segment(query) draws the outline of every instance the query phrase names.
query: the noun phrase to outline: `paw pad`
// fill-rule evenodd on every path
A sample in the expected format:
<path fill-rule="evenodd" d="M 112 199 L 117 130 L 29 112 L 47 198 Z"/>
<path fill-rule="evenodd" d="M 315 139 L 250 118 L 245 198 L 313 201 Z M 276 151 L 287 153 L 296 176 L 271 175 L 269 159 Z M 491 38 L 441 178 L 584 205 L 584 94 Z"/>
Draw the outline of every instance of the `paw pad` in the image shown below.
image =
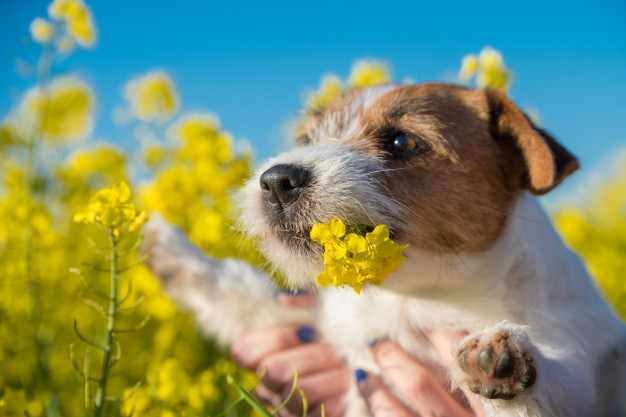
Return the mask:
<path fill-rule="evenodd" d="M 470 390 L 477 394 L 490 399 L 501 399 L 508 400 L 512 399 L 535 382 L 536 374 L 533 357 L 528 353 L 521 351 L 509 333 L 505 332 L 500 332 L 472 340 L 461 346 L 457 357 L 460 368 L 467 376 Z"/>

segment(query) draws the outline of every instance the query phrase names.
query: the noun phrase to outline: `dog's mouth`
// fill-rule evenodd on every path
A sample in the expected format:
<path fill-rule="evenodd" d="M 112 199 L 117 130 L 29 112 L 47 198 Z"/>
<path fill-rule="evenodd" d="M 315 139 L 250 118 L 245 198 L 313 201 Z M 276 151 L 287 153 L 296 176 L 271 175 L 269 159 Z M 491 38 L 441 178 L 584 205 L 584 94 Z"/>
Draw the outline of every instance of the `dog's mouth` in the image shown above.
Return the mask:
<path fill-rule="evenodd" d="M 313 225 L 304 228 L 292 227 L 275 228 L 275 234 L 284 246 L 302 253 L 307 253 L 311 255 L 320 255 L 323 249 L 320 244 L 312 240 L 310 235 Z M 367 224 L 348 224 L 346 226 L 346 234 L 353 233 L 363 236 L 373 231 L 375 226 Z M 394 240 L 393 233 L 389 235 Z"/>

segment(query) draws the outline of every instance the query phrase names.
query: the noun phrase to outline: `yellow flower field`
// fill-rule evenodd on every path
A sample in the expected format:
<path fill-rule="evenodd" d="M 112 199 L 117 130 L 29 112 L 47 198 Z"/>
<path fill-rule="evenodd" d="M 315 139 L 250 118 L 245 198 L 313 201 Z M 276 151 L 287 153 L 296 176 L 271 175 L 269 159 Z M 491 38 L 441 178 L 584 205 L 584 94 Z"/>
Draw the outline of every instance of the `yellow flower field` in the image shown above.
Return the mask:
<path fill-rule="evenodd" d="M 182 103 L 173 81 L 163 71 L 149 72 L 125 85 L 126 118 L 170 137 L 169 143 L 146 142 L 141 156 L 128 154 L 111 144 L 90 145 L 85 142 L 92 130 L 97 96 L 87 81 L 71 75 L 52 75 L 52 56 L 68 54 L 78 47 L 92 48 L 99 38 L 96 17 L 82 0 L 55 0 L 49 5 L 47 18 L 35 17 L 30 27 L 31 38 L 42 45 L 37 81 L 0 125 L 0 294 L 0 416 L 67 417 L 90 415 L 123 416 L 217 416 L 240 396 L 226 381 L 227 375 L 248 389 L 256 382 L 255 374 L 237 369 L 225 350 L 199 334 L 190 316 L 176 309 L 137 255 L 142 226 L 151 212 L 160 212 L 167 220 L 181 227 L 204 251 L 217 258 L 238 257 L 259 266 L 266 265 L 252 243 L 236 231 L 233 195 L 251 173 L 254 163 L 250 155 L 236 152 L 231 135 L 223 129 L 214 115 L 202 113 L 178 114 Z M 566 240 L 584 256 L 605 294 L 623 318 L 626 311 L 626 161 L 620 171 L 603 183 L 586 205 L 563 208 L 553 215 Z M 383 283 L 371 270 L 390 272 L 401 263 L 401 249 L 388 239 L 388 232 L 383 226 L 365 235 L 347 234 L 338 224 L 318 225 L 311 237 L 325 244 L 331 264 L 360 262 L 358 271 L 339 282 L 333 276 L 320 276 L 322 285 L 352 285 L 356 291 L 366 282 Z M 320 111 L 345 90 L 391 81 L 389 69 L 380 62 L 358 61 L 346 81 L 332 74 L 323 78 L 319 90 L 310 95 L 307 104 L 313 112 Z M 489 48 L 463 59 L 462 77 L 475 77 L 479 86 L 491 86 L 506 91 L 511 77 L 499 52 Z M 257 412 L 244 403 L 228 411 L 227 416 L 250 416 Z M 131 174 L 139 166 L 150 178 L 139 186 Z M 116 311 L 114 323 L 110 319 L 111 307 Z M 352 255 L 349 261 L 342 257 L 348 250 Z"/>

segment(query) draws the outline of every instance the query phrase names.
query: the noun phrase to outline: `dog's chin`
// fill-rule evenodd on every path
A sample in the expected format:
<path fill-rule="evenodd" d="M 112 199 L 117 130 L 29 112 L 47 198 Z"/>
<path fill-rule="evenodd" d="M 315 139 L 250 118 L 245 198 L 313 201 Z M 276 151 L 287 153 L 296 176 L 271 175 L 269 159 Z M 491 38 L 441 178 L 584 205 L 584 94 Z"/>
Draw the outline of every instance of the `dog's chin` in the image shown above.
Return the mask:
<path fill-rule="evenodd" d="M 315 279 L 323 270 L 323 248 L 317 243 L 311 240 L 309 236 L 309 230 L 281 230 L 268 232 L 259 240 L 259 247 L 261 251 L 277 270 L 281 272 L 289 285 L 292 287 L 297 288 L 314 285 Z"/>

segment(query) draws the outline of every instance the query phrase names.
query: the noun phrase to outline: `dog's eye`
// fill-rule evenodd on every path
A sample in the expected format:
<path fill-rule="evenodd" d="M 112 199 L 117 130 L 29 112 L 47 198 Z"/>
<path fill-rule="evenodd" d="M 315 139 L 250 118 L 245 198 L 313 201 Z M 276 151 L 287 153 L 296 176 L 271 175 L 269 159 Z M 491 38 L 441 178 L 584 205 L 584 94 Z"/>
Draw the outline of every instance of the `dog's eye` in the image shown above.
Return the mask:
<path fill-rule="evenodd" d="M 396 152 L 408 152 L 413 150 L 417 148 L 418 146 L 417 142 L 413 139 L 402 135 L 399 135 L 393 139 L 391 145 L 391 149 Z"/>

